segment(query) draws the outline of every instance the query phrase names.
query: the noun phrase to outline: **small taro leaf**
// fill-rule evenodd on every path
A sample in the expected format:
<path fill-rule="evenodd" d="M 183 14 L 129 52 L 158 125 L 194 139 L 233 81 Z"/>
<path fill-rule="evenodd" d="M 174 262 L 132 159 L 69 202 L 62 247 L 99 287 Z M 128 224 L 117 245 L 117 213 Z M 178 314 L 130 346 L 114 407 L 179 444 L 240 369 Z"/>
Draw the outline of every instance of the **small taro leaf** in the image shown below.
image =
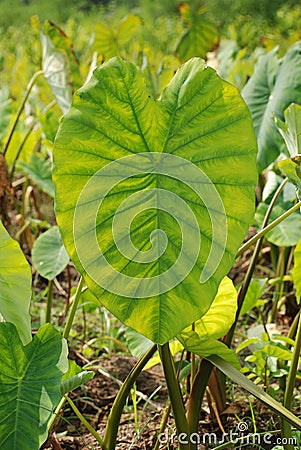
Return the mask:
<path fill-rule="evenodd" d="M 296 189 L 296 192 L 299 199 L 301 198 L 301 166 L 300 168 L 301 160 L 301 155 L 298 154 L 291 158 L 286 159 L 278 162 L 278 165 L 281 170 L 291 183 L 293 183 Z"/>
<path fill-rule="evenodd" d="M 54 180 L 56 187 L 56 207 L 57 219 L 66 248 L 78 270 L 82 273 L 89 288 L 102 304 L 123 322 L 157 343 L 163 344 L 206 313 L 216 294 L 220 282 L 232 266 L 237 249 L 246 233 L 253 215 L 254 193 L 257 177 L 255 164 L 256 144 L 249 112 L 236 88 L 221 79 L 213 69 L 206 68 L 202 60 L 194 58 L 179 69 L 158 100 L 153 99 L 146 90 L 143 75 L 134 64 L 114 58 L 94 71 L 93 77 L 75 96 L 73 106 L 61 123 L 54 147 Z M 202 250 L 198 252 L 198 243 L 201 236 Z M 110 188 L 110 196 L 102 193 Z"/>
<path fill-rule="evenodd" d="M 54 46 L 67 56 L 68 60 L 68 66 L 70 67 L 72 78 L 72 85 L 73 89 L 78 88 L 82 83 L 80 72 L 80 63 L 76 54 L 73 44 L 72 40 L 68 37 L 62 29 L 52 22 L 48 20 L 46 20 L 43 25 L 43 33 L 49 37 Z"/>
<path fill-rule="evenodd" d="M 76 389 L 81 386 L 94 377 L 95 373 L 92 371 L 83 371 L 69 378 L 65 379 L 61 382 L 61 395 L 67 394 L 67 393 Z"/>
<path fill-rule="evenodd" d="M 275 120 L 277 127 L 285 142 L 290 155 L 292 157 L 298 154 L 301 154 L 301 106 L 297 104 L 292 103 L 284 112 L 285 123 L 280 119 L 276 117 Z"/>
<path fill-rule="evenodd" d="M 14 132 L 7 152 L 5 155 L 5 159 L 8 166 L 10 166 L 13 164 L 20 149 L 22 146 L 22 150 L 18 157 L 18 161 L 28 161 L 33 152 L 33 149 L 38 145 L 40 145 L 41 139 L 41 128 L 35 128 L 30 132 L 29 136 L 25 139 L 25 137 L 28 131 L 28 125 L 25 125 L 25 121 L 26 120 L 22 121 Z M 30 122 L 33 118 L 29 118 Z"/>
<path fill-rule="evenodd" d="M 300 212 L 294 212 L 279 224 L 271 230 L 265 234 L 266 239 L 270 242 L 277 246 L 290 247 L 296 245 L 299 240 L 301 233 L 301 227 Z M 269 223 L 273 221 L 288 210 L 293 204 L 286 204 L 282 203 L 275 206 L 272 211 L 270 218 Z M 260 203 L 257 208 L 255 215 L 255 219 L 258 226 L 262 225 L 268 206 L 266 203 Z"/>
<path fill-rule="evenodd" d="M 263 279 L 253 278 L 251 281 L 240 312 L 240 315 L 243 315 L 249 312 L 255 306 L 261 295 L 265 287 L 268 280 L 268 278 Z"/>
<path fill-rule="evenodd" d="M 67 372 L 64 373 L 62 377 L 62 381 L 67 379 L 78 374 L 82 372 L 82 368 L 73 360 L 68 360 L 68 368 Z"/>
<path fill-rule="evenodd" d="M 32 154 L 28 163 L 20 160 L 17 164 L 18 169 L 19 169 L 26 173 L 29 178 L 36 183 L 39 188 L 44 192 L 48 194 L 52 198 L 54 198 L 54 186 L 52 180 L 52 166 L 51 162 L 40 156 L 36 154 Z"/>
<path fill-rule="evenodd" d="M 54 226 L 39 236 L 37 240 L 34 243 L 32 251 L 32 257 L 33 263 L 41 276 L 49 280 L 52 280 L 64 270 L 68 263 L 69 257 L 65 249 L 58 226 Z"/>
<path fill-rule="evenodd" d="M 50 21 L 46 21 L 41 32 L 41 38 L 43 53 L 43 57 L 42 68 L 44 76 L 48 83 L 56 99 L 58 104 L 64 114 L 69 109 L 72 101 L 73 87 L 73 81 L 72 76 L 79 78 L 76 58 L 73 49 L 72 44 L 61 29 L 56 26 Z M 77 85 L 80 84 L 79 79 Z"/>
<path fill-rule="evenodd" d="M 114 30 L 102 23 L 95 23 L 95 41 L 93 46 L 93 50 L 98 53 L 102 55 L 107 59 L 115 55 L 120 55 L 120 52 L 117 46 L 116 42 L 114 38 Z"/>
<path fill-rule="evenodd" d="M 49 37 L 42 34 L 41 37 L 43 49 L 43 70 L 44 76 L 48 83 L 56 99 L 58 104 L 64 114 L 69 109 L 72 101 L 72 88 L 70 84 L 71 75 L 68 70 L 67 59 L 65 55 L 54 47 Z"/>
<path fill-rule="evenodd" d="M 207 358 L 210 362 L 214 365 L 222 372 L 231 380 L 239 385 L 253 395 L 259 400 L 267 406 L 275 411 L 279 415 L 288 420 L 291 424 L 295 426 L 299 429 L 301 429 L 301 420 L 291 412 L 270 396 L 259 387 L 256 385 L 238 370 L 226 361 L 219 357 L 214 355 Z"/>
<path fill-rule="evenodd" d="M 227 277 L 225 277 L 220 284 L 216 297 L 205 315 L 199 320 L 195 322 L 195 330 L 198 334 L 200 338 L 206 338 L 206 337 L 218 339 L 226 335 L 234 321 L 236 316 L 237 304 L 237 292 L 231 280 Z"/>
<path fill-rule="evenodd" d="M 121 48 L 123 53 L 125 51 L 129 51 L 129 46 L 135 41 L 136 41 L 141 29 L 143 22 L 141 18 L 134 14 L 129 14 L 121 20 L 117 26 L 107 26 L 101 23 L 96 23 L 95 28 L 96 34 L 93 49 L 98 53 L 104 56 L 106 60 L 116 55 L 121 56 Z"/>
<path fill-rule="evenodd" d="M 89 289 L 88 289 L 81 293 L 80 298 L 80 304 L 82 307 L 83 305 L 86 312 L 92 312 L 96 310 L 96 309 L 100 307 L 100 303 L 97 299 L 92 293 Z"/>
<path fill-rule="evenodd" d="M 59 333 L 49 323 L 40 328 L 32 341 L 24 347 L 13 324 L 9 323 L 0 323 L 1 356 L 0 362 L 0 450 L 38 450 L 48 436 L 47 424 L 54 409 L 61 399 L 60 384 L 63 373 L 67 371 L 68 365 L 67 354 L 68 350 L 66 342 Z"/>
<path fill-rule="evenodd" d="M 271 357 L 273 357 L 282 360 L 290 361 L 292 358 L 292 352 L 287 349 L 283 348 L 278 345 L 274 343 L 264 345 L 261 351 Z"/>
<path fill-rule="evenodd" d="M 126 339 L 129 350 L 132 355 L 138 358 L 142 356 L 150 349 L 153 344 L 153 342 L 133 329 L 129 327 L 126 330 Z"/>
<path fill-rule="evenodd" d="M 30 267 L 18 243 L 12 239 L 0 221 L 0 313 L 6 321 L 14 324 L 19 332 L 21 339 L 24 345 L 31 341 L 31 320 L 29 312 L 32 291 L 31 286 L 32 279 Z"/>
<path fill-rule="evenodd" d="M 274 121 L 275 116 L 284 119 L 284 112 L 291 103 L 296 102 L 300 99 L 301 87 L 301 61 L 300 57 L 301 45 L 301 40 L 292 46 L 281 60 L 277 59 L 278 49 L 275 47 L 272 51 L 265 55 L 260 57 L 255 67 L 254 73 L 242 91 L 242 95 L 250 109 L 252 116 L 259 149 L 258 156 L 258 169 L 261 171 L 277 158 L 283 146 L 283 141 Z"/>
<path fill-rule="evenodd" d="M 266 175 L 265 184 L 265 185 L 262 192 L 262 201 L 269 204 L 278 188 L 283 181 L 283 176 L 282 178 L 279 174 L 278 176 L 274 171 L 267 171 Z M 293 202 L 295 198 L 295 194 L 292 200 Z"/>
<path fill-rule="evenodd" d="M 41 127 L 45 136 L 47 140 L 53 143 L 57 130 L 59 123 L 59 118 L 57 113 L 51 109 L 46 112 L 39 114 L 39 122 L 41 123 Z"/>
<path fill-rule="evenodd" d="M 7 86 L 3 86 L 0 90 L 0 145 L 1 147 L 2 140 L 5 136 L 7 133 L 8 127 L 9 125 L 12 112 L 12 101 L 9 97 L 9 90 Z"/>
<path fill-rule="evenodd" d="M 277 174 L 273 171 L 266 171 L 266 182 L 262 192 L 262 201 L 268 204 L 270 203 L 276 191 L 283 181 L 283 177 Z M 294 185 L 290 181 L 284 185 L 281 193 L 279 198 L 284 202 L 294 202 L 296 199 L 296 190 Z"/>
<path fill-rule="evenodd" d="M 68 370 L 63 376 L 61 382 L 60 391 L 62 396 L 67 393 L 74 390 L 93 378 L 95 374 L 93 371 L 88 371 L 82 370 L 82 368 L 76 364 L 76 362 L 72 360 L 68 360 Z"/>
<path fill-rule="evenodd" d="M 141 30 L 141 26 L 143 25 L 143 20 L 138 16 L 134 14 L 129 14 L 121 20 L 118 27 L 118 33 L 117 37 L 118 41 L 118 45 L 122 48 L 124 48 L 135 38 L 136 40 L 138 35 Z"/>
<path fill-rule="evenodd" d="M 178 43 L 176 47 L 175 54 L 179 59 L 179 60 L 183 62 L 195 56 L 198 56 L 205 59 L 207 53 L 215 47 L 218 43 L 218 39 L 217 30 L 215 26 L 201 17 L 197 15 L 193 20 L 190 28 L 184 32 Z"/>
<path fill-rule="evenodd" d="M 292 270 L 292 272 L 293 282 L 296 289 L 296 296 L 298 303 L 300 303 L 301 291 L 301 238 L 298 242 L 294 251 L 294 266 Z"/>
<path fill-rule="evenodd" d="M 240 364 L 237 356 L 234 350 L 229 348 L 222 342 L 210 337 L 204 337 L 200 338 L 198 334 L 194 331 L 185 331 L 180 333 L 177 337 L 185 349 L 202 357 L 207 358 L 213 355 L 217 355 L 232 365 L 233 367 L 240 368 Z"/>

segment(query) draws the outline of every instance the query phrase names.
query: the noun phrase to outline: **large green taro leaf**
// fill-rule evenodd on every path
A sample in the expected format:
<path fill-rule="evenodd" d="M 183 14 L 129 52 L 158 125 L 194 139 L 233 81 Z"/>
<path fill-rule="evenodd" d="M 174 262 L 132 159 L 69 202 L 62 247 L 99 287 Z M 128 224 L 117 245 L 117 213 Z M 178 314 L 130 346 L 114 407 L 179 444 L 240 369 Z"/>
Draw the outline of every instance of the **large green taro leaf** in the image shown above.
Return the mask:
<path fill-rule="evenodd" d="M 31 320 L 29 310 L 32 292 L 31 286 L 32 280 L 30 267 L 18 243 L 12 239 L 0 221 L 0 313 L 7 322 L 12 322 L 16 327 L 20 335 L 21 340 L 25 344 L 31 341 Z"/>
<path fill-rule="evenodd" d="M 246 233 L 254 211 L 254 189 L 256 182 L 256 143 L 249 112 L 237 89 L 220 78 L 213 69 L 206 67 L 201 59 L 195 58 L 182 65 L 157 101 L 146 92 L 144 77 L 134 64 L 113 58 L 95 71 L 92 78 L 75 96 L 72 108 L 64 117 L 56 139 L 54 151 L 54 175 L 57 219 L 66 248 L 94 295 L 123 322 L 157 343 L 164 343 L 205 314 L 214 299 L 221 280 L 233 263 L 236 251 Z"/>
<path fill-rule="evenodd" d="M 68 370 L 67 349 L 67 344 L 58 332 L 49 323 L 39 329 L 33 340 L 28 345 L 23 346 L 15 327 L 10 323 L 0 323 L 1 354 L 0 363 L 0 446 L 1 450 L 38 450 L 47 437 L 47 425 L 51 415 L 61 398 L 60 386 L 63 373 Z"/>
<path fill-rule="evenodd" d="M 277 158 L 283 146 L 283 141 L 280 134 L 277 129 L 274 118 L 276 116 L 283 120 L 285 109 L 293 102 L 299 102 L 301 93 L 301 40 L 290 48 L 284 57 L 280 61 L 277 57 L 278 49 L 275 48 L 267 54 L 260 57 L 255 67 L 254 73 L 242 91 L 242 95 L 249 107 L 251 111 L 258 143 L 258 168 L 260 172 L 264 169 Z"/>

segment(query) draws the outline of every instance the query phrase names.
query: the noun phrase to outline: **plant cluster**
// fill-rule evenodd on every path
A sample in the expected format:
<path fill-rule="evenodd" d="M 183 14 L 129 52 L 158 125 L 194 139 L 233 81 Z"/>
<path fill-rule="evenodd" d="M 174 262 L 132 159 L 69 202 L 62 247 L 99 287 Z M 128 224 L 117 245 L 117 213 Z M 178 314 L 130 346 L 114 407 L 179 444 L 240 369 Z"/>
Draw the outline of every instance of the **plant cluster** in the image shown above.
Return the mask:
<path fill-rule="evenodd" d="M 284 450 L 293 450 L 301 425 L 301 421 L 293 407 L 301 346 L 300 296 L 301 292 L 301 224 L 300 219 L 301 139 L 301 41 L 288 39 L 282 48 L 255 49 L 242 47 L 238 39 L 221 41 L 216 26 L 207 20 L 203 10 L 183 2 L 180 7 L 180 19 L 156 18 L 160 28 L 154 30 L 133 12 L 120 20 L 96 23 L 92 32 L 69 21 L 64 31 L 50 20 L 41 25 L 36 17 L 32 17 L 32 30 L 16 48 L 10 37 L 21 40 L 19 31 L 11 29 L 0 48 L 1 80 L 0 99 L 0 290 L 1 335 L 0 388 L 0 447 L 4 450 L 38 450 L 55 428 L 66 401 L 104 450 L 116 448 L 120 419 L 129 395 L 136 399 L 135 381 L 145 367 L 161 362 L 171 400 L 157 434 L 164 433 L 172 409 L 180 450 L 196 450 L 198 442 L 188 437 L 198 434 L 200 411 L 205 393 L 209 394 L 212 415 L 217 418 L 225 407 L 226 378 L 242 387 L 279 416 Z M 109 311 L 122 323 L 126 344 L 107 325 L 102 337 L 139 358 L 123 383 L 111 409 L 104 436 L 100 436 L 74 404 L 70 392 L 92 379 L 95 373 L 67 358 L 75 319 L 80 310 L 92 314 L 101 309 L 102 320 L 107 321 Z M 227 275 L 241 257 L 248 258 L 247 273 L 236 287 Z M 276 327 L 281 316 L 286 318 L 287 332 L 282 334 Z M 53 319 L 54 299 L 61 310 L 59 320 Z M 205 63 L 210 51 L 218 71 Z M 38 312 L 37 330 L 32 325 L 32 311 Z M 66 300 L 58 302 L 53 295 L 56 288 Z M 66 273 L 67 283 L 61 288 L 58 278 Z M 44 279 L 43 292 L 36 288 L 36 281 Z M 251 225 L 254 233 L 244 242 Z M 235 349 L 234 341 L 240 333 L 241 339 Z"/>

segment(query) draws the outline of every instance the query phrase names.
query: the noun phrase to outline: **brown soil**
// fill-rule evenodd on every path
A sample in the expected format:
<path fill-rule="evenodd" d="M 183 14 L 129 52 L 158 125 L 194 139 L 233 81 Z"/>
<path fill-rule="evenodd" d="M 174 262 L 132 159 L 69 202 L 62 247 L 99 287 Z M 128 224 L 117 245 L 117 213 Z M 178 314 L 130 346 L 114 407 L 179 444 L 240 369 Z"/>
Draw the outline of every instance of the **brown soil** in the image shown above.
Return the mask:
<path fill-rule="evenodd" d="M 138 422 L 136 430 L 132 403 L 130 398 L 121 419 L 117 441 L 116 450 L 153 450 L 168 397 L 163 374 L 160 366 L 156 366 L 149 370 L 142 372 L 137 381 L 138 405 Z M 78 408 L 89 422 L 97 431 L 100 436 L 104 435 L 107 420 L 111 407 L 119 389 L 118 382 L 123 381 L 135 362 L 135 358 L 122 355 L 111 355 L 106 358 L 102 358 L 98 364 L 98 368 L 93 379 L 86 384 L 82 389 L 78 389 L 72 394 L 72 398 Z M 218 436 L 218 440 L 222 439 L 223 429 L 225 433 L 238 432 L 240 436 L 238 417 L 246 424 L 250 433 L 254 432 L 249 406 L 249 399 L 241 392 L 237 391 L 234 397 L 240 399 L 227 407 L 217 420 L 211 417 L 208 406 L 205 401 L 200 414 L 199 436 L 202 440 L 209 433 L 214 433 Z M 56 426 L 56 431 L 43 446 L 43 450 L 97 450 L 101 448 L 94 437 L 87 431 L 67 405 L 60 421 Z M 267 422 L 274 430 L 279 429 L 278 419 L 261 405 L 255 404 L 253 406 L 257 414 L 256 420 L 257 432 L 264 432 L 267 428 Z M 172 442 L 175 431 L 172 413 L 165 432 L 168 436 L 169 442 L 163 437 L 160 449 L 177 449 L 176 440 Z M 252 444 L 242 448 L 249 450 L 259 448 L 270 450 L 272 445 L 267 444 L 257 447 Z M 207 444 L 198 444 L 198 450 L 204 450 L 215 446 Z M 229 445 L 229 449 L 234 448 Z"/>

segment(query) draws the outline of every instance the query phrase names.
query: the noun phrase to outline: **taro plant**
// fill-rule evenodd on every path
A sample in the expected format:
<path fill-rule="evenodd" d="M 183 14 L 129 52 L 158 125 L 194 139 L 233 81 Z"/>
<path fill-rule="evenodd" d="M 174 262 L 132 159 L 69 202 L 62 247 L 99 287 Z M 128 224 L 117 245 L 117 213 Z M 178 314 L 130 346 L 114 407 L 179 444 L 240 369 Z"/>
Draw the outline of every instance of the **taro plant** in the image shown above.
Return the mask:
<path fill-rule="evenodd" d="M 93 377 L 94 373 L 90 371 L 84 371 L 72 361 L 68 362 L 68 354 L 67 341 L 51 324 L 47 323 L 38 329 L 32 338 L 31 321 L 29 311 L 31 296 L 31 269 L 18 243 L 10 237 L 0 221 L 0 246 L 1 250 L 0 267 L 0 284 L 1 288 L 0 307 L 1 320 L 0 324 L 1 346 L 0 381 L 0 445 L 2 450 L 33 449 L 39 449 L 47 438 L 54 410 L 59 404 L 62 398 L 67 399 L 69 392 Z M 67 326 L 64 331 L 65 338 L 68 334 Z"/>
<path fill-rule="evenodd" d="M 35 242 L 32 249 L 32 257 L 33 263 L 41 276 L 42 276 L 48 280 L 48 286 L 47 301 L 45 321 L 51 323 L 53 286 L 55 277 L 63 271 L 69 262 L 69 257 L 62 241 L 58 227 L 54 226 L 39 236 Z"/>
<path fill-rule="evenodd" d="M 1 405 L 0 445 L 4 450 L 22 448 L 26 449 L 37 448 L 44 442 L 48 435 L 47 425 L 53 409 L 59 401 L 61 396 L 60 389 L 61 377 L 68 367 L 66 342 L 50 324 L 40 328 L 33 339 L 31 335 L 31 324 L 29 310 L 31 295 L 31 270 L 18 243 L 11 238 L 0 221 L 0 242 L 1 250 L 0 273 L 1 294 L 0 311 L 2 318 L 6 321 L 0 323 L 1 343 L 1 359 L 0 382 Z"/>
<path fill-rule="evenodd" d="M 200 405 L 213 365 L 281 415 L 292 424 L 300 428 L 300 420 L 240 373 L 238 361 L 230 346 L 236 321 L 233 314 L 220 324 L 215 311 L 219 311 L 222 294 L 217 292 L 222 280 L 232 266 L 235 258 L 284 218 L 278 219 L 267 227 L 267 214 L 263 223 L 263 229 L 247 244 L 237 252 L 254 214 L 254 190 L 257 182 L 256 155 L 257 148 L 250 114 L 237 89 L 223 80 L 199 58 L 191 59 L 180 68 L 157 100 L 147 93 L 142 72 L 133 64 L 114 57 L 94 71 L 92 78 L 76 94 L 71 108 L 63 118 L 55 141 L 53 177 L 56 189 L 56 207 L 57 221 L 68 253 L 94 296 L 125 324 L 147 338 L 147 349 L 127 377 L 112 407 L 104 437 L 94 434 L 104 450 L 114 450 L 116 443 L 118 426 L 124 405 L 138 375 L 158 349 L 164 371 L 179 439 L 179 449 L 196 449 L 198 425 Z M 169 344 L 176 338 L 183 348 L 191 353 L 191 387 L 188 402 L 184 405 Z M 238 298 L 238 316 L 254 269 L 254 263 Z M 228 332 L 225 343 L 218 340 Z M 201 363 L 195 363 L 200 355 Z M 298 205 L 286 214 L 297 209 Z"/>

